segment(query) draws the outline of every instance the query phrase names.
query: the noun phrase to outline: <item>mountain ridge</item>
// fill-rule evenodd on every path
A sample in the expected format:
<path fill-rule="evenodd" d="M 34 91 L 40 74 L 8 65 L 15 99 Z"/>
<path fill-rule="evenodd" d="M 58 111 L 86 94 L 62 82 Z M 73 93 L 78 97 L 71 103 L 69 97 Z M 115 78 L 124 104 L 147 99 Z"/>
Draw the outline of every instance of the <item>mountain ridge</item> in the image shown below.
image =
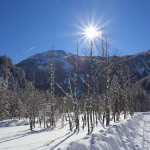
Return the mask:
<path fill-rule="evenodd" d="M 16 65 L 17 67 L 21 68 L 25 71 L 27 79 L 31 80 L 32 82 L 33 78 L 33 74 L 35 74 L 35 78 L 36 82 L 37 82 L 36 87 L 37 88 L 45 90 L 50 89 L 50 64 L 52 60 L 52 58 L 55 60 L 56 76 L 55 78 L 57 83 L 62 86 L 65 90 L 69 92 L 68 78 L 70 78 L 73 82 L 75 67 L 76 55 L 67 53 L 63 50 L 50 50 L 45 52 L 36 54 L 22 61 Z M 117 56 L 112 56 L 110 57 L 113 63 L 113 61 L 121 62 L 124 68 L 125 67 L 128 72 L 128 73 L 132 74 L 132 78 L 135 78 L 133 82 L 134 83 L 139 80 L 149 75 L 150 75 L 150 50 L 148 50 L 135 55 Z M 79 77 L 83 79 L 81 79 L 79 79 L 79 91 L 80 91 L 85 88 L 84 87 L 83 78 L 84 80 L 86 77 L 86 73 L 89 66 L 89 56 L 78 56 L 78 69 Z M 101 64 L 101 56 L 93 56 L 93 58 L 97 58 L 96 62 L 94 65 L 95 69 L 100 71 L 99 65 Z M 116 67 L 115 69 L 117 70 L 116 72 L 120 70 Z"/>

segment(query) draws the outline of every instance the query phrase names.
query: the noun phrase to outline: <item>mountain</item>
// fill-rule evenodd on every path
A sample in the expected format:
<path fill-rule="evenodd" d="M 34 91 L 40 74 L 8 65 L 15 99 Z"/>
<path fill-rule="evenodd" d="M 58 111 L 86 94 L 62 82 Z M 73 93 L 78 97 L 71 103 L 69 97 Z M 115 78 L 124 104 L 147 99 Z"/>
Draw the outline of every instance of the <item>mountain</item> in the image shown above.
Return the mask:
<path fill-rule="evenodd" d="M 19 88 L 21 87 L 25 87 L 26 77 L 24 70 L 12 64 L 12 63 L 11 59 L 6 56 L 0 56 L 0 77 L 2 77 L 9 82 L 8 83 L 8 84 L 11 89 Z"/>
<path fill-rule="evenodd" d="M 44 90 L 49 90 L 50 88 L 50 64 L 52 60 L 52 58 L 55 58 L 55 62 L 56 74 L 55 73 L 56 82 L 59 83 L 60 86 L 64 88 L 68 82 L 66 81 L 68 77 L 68 72 L 72 72 L 74 67 L 69 60 L 72 55 L 71 54 L 67 54 L 65 51 L 61 50 L 51 50 L 46 52 L 37 54 L 33 56 L 32 56 L 16 65 L 18 67 L 23 69 L 26 73 L 26 78 L 29 80 L 35 80 L 36 86 L 38 88 Z M 56 88 L 58 88 L 57 86 Z"/>
<path fill-rule="evenodd" d="M 139 79 L 140 79 L 149 75 L 150 75 L 150 50 L 143 52 L 133 55 L 125 56 L 119 58 L 122 59 L 127 67 L 128 65 L 131 71 L 132 69 L 132 72 L 134 72 L 138 78 Z"/>
<path fill-rule="evenodd" d="M 16 66 L 23 69 L 24 70 L 26 74 L 26 78 L 29 80 L 35 80 L 36 86 L 36 88 L 44 90 L 49 90 L 50 88 L 50 63 L 52 62 L 52 58 L 54 59 L 55 63 L 55 75 L 56 83 L 60 85 L 66 92 L 69 92 L 70 85 L 69 82 L 73 83 L 74 79 L 75 63 L 76 59 L 76 55 L 71 54 L 66 52 L 62 50 L 49 50 L 49 51 L 42 53 L 37 54 L 30 57 L 25 60 L 20 62 Z M 134 83 L 149 75 L 150 75 L 150 50 L 134 55 L 123 56 L 117 57 L 119 56 L 111 56 L 110 58 L 111 64 L 114 64 L 114 62 L 121 63 L 122 67 L 125 68 L 126 72 L 126 76 L 128 76 L 128 80 L 132 80 L 132 83 Z M 78 59 L 78 71 L 79 75 L 78 82 L 78 90 L 79 94 L 82 94 L 86 90 L 85 86 L 86 74 L 88 71 L 90 64 L 89 59 L 90 61 L 90 58 L 86 56 L 79 56 Z M 93 67 L 96 71 L 95 74 L 101 72 L 101 67 L 102 59 L 100 56 L 96 57 L 97 56 L 93 57 L 96 61 L 93 62 Z M 120 68 L 116 65 L 113 70 L 112 73 L 119 72 Z M 56 85 L 56 89 L 57 93 L 61 93 L 62 94 L 61 90 Z"/>

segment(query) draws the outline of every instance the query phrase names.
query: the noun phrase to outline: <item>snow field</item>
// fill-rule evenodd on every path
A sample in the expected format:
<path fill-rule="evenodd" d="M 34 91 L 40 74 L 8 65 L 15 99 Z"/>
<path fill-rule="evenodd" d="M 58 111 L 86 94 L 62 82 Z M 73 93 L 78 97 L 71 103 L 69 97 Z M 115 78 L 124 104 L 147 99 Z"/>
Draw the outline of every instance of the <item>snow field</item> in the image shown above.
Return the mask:
<path fill-rule="evenodd" d="M 121 120 L 121 122 L 115 123 L 111 122 L 111 125 L 108 127 L 104 127 L 99 121 L 98 127 L 95 126 L 93 131 L 91 135 L 87 135 L 87 127 L 83 130 L 81 127 L 79 132 L 74 132 L 74 130 L 70 133 L 68 122 L 64 122 L 65 126 L 61 128 L 61 122 L 58 122 L 57 127 L 53 129 L 52 128 L 48 128 L 45 130 L 38 125 L 40 124 L 36 124 L 36 127 L 32 133 L 29 129 L 29 125 L 18 126 L 0 127 L 0 150 L 35 150 L 33 149 L 42 150 L 146 150 L 150 149 L 150 131 L 149 133 L 150 125 L 150 113 L 137 113 L 127 120 Z M 82 127 L 82 121 L 79 126 Z"/>
<path fill-rule="evenodd" d="M 144 120 L 143 133 L 143 146 L 142 144 L 143 148 L 142 146 L 143 150 L 150 150 L 150 117 L 147 112 L 146 114 L 145 112 L 144 116 Z"/>
<path fill-rule="evenodd" d="M 144 125 L 143 118 L 143 114 L 141 113 L 136 115 L 135 115 L 130 119 L 123 123 L 119 123 L 112 125 L 111 125 L 105 130 L 101 130 L 98 132 L 93 134 L 88 138 L 84 138 L 75 142 L 70 143 L 65 149 L 68 150 L 143 150 L 142 146 L 143 136 L 142 138 L 143 128 L 143 123 Z"/>

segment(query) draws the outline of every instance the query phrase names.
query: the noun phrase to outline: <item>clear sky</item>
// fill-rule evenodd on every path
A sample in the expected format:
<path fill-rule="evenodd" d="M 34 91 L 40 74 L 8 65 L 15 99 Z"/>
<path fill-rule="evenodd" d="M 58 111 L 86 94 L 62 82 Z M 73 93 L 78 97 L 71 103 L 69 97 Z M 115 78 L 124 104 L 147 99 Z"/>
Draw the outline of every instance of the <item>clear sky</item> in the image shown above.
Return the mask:
<path fill-rule="evenodd" d="M 111 42 L 110 43 L 112 48 L 120 50 L 123 55 L 137 53 L 146 50 L 150 49 L 150 0 L 0 0 L 0 55 L 5 54 L 12 58 L 13 62 L 16 63 L 36 53 L 43 52 L 48 50 L 52 48 L 65 50 L 67 52 L 75 53 L 77 39 L 82 44 L 81 35 L 77 34 L 82 30 L 83 26 L 88 24 L 93 23 L 102 28 L 109 38 Z"/>

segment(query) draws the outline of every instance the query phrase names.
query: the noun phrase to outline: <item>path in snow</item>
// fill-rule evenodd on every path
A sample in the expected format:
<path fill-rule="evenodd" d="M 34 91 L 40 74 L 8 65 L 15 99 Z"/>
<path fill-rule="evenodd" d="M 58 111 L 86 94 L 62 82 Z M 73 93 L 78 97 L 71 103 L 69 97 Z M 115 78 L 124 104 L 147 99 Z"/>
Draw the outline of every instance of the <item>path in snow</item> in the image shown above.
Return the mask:
<path fill-rule="evenodd" d="M 144 121 L 143 134 L 143 150 L 150 150 L 150 114 L 145 114 L 144 117 Z"/>

